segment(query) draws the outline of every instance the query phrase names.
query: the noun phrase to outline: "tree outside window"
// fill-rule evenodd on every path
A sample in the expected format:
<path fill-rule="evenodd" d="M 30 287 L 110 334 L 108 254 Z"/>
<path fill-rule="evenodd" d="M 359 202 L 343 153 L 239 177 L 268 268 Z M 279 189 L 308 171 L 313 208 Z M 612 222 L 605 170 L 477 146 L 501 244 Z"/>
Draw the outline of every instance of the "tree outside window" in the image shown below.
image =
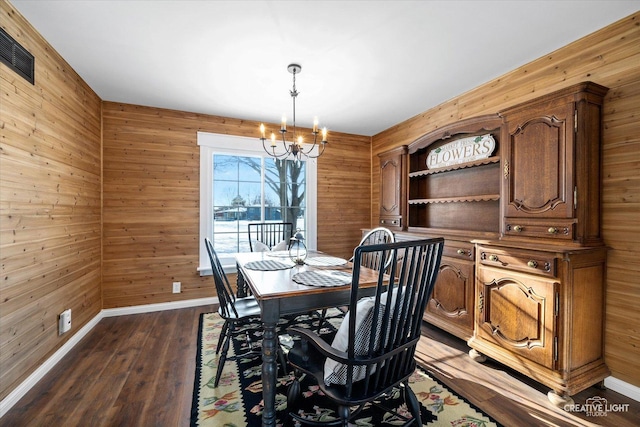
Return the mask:
<path fill-rule="evenodd" d="M 306 201 L 305 162 L 258 157 L 213 154 L 213 242 L 217 253 L 231 253 L 249 251 L 247 228 L 248 223 L 266 221 L 294 223 L 294 228 L 299 228 L 304 231 L 306 223 Z"/>

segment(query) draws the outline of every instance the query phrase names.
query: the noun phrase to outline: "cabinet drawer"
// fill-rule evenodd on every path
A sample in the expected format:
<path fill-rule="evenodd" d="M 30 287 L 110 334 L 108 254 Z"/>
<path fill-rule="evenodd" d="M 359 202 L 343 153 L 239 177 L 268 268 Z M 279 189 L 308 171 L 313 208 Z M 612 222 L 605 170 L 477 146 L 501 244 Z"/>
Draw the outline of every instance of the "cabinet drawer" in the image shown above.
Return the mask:
<path fill-rule="evenodd" d="M 445 244 L 443 252 L 443 256 L 448 257 L 459 259 L 469 260 L 471 261 L 475 260 L 475 247 L 472 243 L 468 242 L 450 240 L 446 239 Z"/>
<path fill-rule="evenodd" d="M 509 250 L 503 249 L 483 247 L 479 247 L 479 262 L 483 265 L 499 267 L 529 273 L 535 273 L 551 277 L 555 277 L 556 273 L 556 258 L 545 252 Z"/>
<path fill-rule="evenodd" d="M 557 240 L 573 240 L 574 234 L 574 222 L 571 220 L 564 221 L 560 220 L 536 220 L 517 218 L 505 218 L 504 231 L 505 236 L 515 236 L 541 238 Z"/>
<path fill-rule="evenodd" d="M 385 217 L 380 217 L 379 224 L 380 226 L 387 227 L 398 227 L 398 228 L 402 227 L 402 217 L 400 216 L 383 216 Z"/>

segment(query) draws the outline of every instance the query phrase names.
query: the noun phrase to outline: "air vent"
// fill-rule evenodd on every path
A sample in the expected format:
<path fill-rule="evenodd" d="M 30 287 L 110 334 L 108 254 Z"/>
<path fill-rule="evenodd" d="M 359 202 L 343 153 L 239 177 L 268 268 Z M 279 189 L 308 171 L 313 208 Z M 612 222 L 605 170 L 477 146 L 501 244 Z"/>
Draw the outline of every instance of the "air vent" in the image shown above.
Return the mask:
<path fill-rule="evenodd" d="M 34 68 L 35 60 L 33 55 L 26 50 L 11 37 L 6 33 L 4 29 L 0 28 L 0 60 L 10 68 L 20 75 L 32 84 L 34 84 Z"/>

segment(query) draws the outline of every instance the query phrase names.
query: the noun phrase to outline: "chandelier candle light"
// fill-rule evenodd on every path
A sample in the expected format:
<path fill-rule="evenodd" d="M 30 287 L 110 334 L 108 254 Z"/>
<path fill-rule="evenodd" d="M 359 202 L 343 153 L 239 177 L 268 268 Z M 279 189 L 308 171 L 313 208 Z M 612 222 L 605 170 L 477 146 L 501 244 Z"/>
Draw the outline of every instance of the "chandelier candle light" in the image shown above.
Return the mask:
<path fill-rule="evenodd" d="M 318 119 L 314 119 L 312 131 L 313 139 L 313 143 L 306 152 L 303 148 L 303 137 L 297 134 L 296 127 L 296 107 L 295 103 L 298 93 L 296 89 L 296 74 L 300 74 L 302 66 L 296 64 L 290 64 L 286 69 L 293 74 L 293 87 L 290 93 L 293 103 L 293 119 L 292 142 L 288 144 L 286 139 L 287 129 L 286 117 L 282 118 L 280 129 L 282 143 L 284 148 L 284 152 L 280 154 L 276 153 L 276 145 L 277 145 L 275 133 L 271 133 L 270 149 L 265 145 L 266 137 L 266 130 L 264 124 L 260 125 L 261 140 L 265 151 L 271 156 L 275 158 L 285 158 L 292 154 L 296 160 L 300 160 L 302 155 L 309 158 L 315 158 L 319 157 L 323 154 L 327 141 L 327 129 L 323 127 L 321 140 L 318 144 Z M 316 155 L 310 155 L 317 144 L 321 146 L 320 152 Z"/>

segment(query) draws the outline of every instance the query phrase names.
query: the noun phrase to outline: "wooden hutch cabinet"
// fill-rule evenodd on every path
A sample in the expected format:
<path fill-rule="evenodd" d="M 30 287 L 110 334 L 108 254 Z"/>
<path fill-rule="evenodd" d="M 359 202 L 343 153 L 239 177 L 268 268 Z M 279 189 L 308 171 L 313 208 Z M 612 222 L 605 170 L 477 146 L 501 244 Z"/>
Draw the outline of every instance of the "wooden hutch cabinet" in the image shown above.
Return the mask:
<path fill-rule="evenodd" d="M 398 240 L 442 236 L 446 239 L 439 277 L 424 315 L 425 320 L 467 341 L 474 358 L 490 357 L 550 387 L 549 399 L 558 406 L 571 402 L 570 396 L 604 379 L 609 373 L 604 361 L 604 289 L 606 254 L 600 234 L 600 111 L 607 88 L 587 81 L 491 115 L 467 119 L 440 128 L 403 147 L 381 154 L 381 222 L 399 217 L 394 229 Z M 395 207 L 395 203 L 404 201 L 405 209 Z M 407 164 L 406 173 L 397 174 Z"/>

